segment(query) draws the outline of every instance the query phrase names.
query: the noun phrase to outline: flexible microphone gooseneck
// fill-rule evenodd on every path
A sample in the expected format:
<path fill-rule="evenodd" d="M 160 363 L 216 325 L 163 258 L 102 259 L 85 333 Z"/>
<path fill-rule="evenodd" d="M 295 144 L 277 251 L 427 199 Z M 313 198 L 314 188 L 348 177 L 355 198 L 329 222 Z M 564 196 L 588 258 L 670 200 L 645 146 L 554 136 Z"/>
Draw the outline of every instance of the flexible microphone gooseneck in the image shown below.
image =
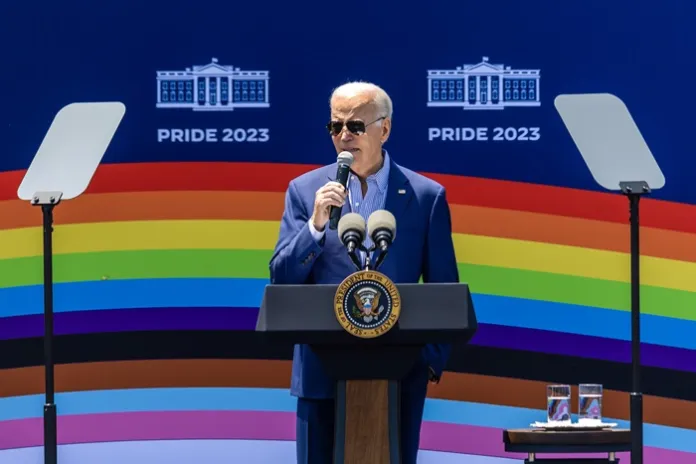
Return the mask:
<path fill-rule="evenodd" d="M 350 168 L 354 161 L 354 157 L 349 151 L 342 151 L 337 158 L 337 167 L 336 182 L 340 183 L 345 188 L 347 185 L 348 178 L 350 173 Z M 334 230 L 336 229 L 341 215 L 342 209 L 341 207 L 332 206 L 330 210 L 329 229 Z"/>

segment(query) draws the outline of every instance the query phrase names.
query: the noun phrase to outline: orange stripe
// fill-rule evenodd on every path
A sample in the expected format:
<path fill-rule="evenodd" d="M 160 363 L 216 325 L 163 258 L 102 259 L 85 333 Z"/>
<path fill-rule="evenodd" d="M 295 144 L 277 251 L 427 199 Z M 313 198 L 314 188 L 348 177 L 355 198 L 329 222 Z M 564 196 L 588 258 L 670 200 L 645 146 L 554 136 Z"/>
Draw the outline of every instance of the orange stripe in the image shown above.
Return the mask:
<path fill-rule="evenodd" d="M 272 192 L 221 191 L 216 192 L 140 192 L 85 195 L 60 205 L 55 212 L 56 225 L 65 224 L 122 221 L 137 221 L 189 219 L 240 219 L 278 221 L 283 213 L 284 193 Z M 571 217 L 485 207 L 451 204 L 454 233 L 507 238 L 629 253 L 628 225 Z M 641 251 L 643 255 L 692 262 L 696 262 L 696 235 L 677 231 L 642 227 L 641 232 Z M 0 201 L 0 230 L 40 226 L 41 217 L 40 210 L 21 200 Z"/>
<path fill-rule="evenodd" d="M 89 194 L 61 204 L 55 210 L 54 216 L 56 225 L 66 224 L 145 220 L 215 219 L 279 220 L 283 212 L 284 194 L 273 192 L 244 192 L 240 191 L 220 192 L 143 192 L 100 194 Z M 0 201 L 0 230 L 40 226 L 42 217 L 40 209 L 20 200 Z"/>

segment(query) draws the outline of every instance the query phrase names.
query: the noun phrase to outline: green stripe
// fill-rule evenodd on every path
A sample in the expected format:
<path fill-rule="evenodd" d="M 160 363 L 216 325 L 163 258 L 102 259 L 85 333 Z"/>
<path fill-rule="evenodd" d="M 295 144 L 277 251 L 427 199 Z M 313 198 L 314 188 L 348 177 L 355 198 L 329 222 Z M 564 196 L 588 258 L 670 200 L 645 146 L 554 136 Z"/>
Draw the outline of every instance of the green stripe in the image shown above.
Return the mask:
<path fill-rule="evenodd" d="M 472 292 L 502 296 L 514 297 L 596 307 L 626 311 L 630 311 L 630 284 L 625 283 L 557 274 L 465 264 L 459 264 L 460 281 L 469 283 Z M 696 321 L 696 314 L 693 310 L 696 306 L 696 293 L 678 290 L 641 285 L 641 313 Z"/>
<path fill-rule="evenodd" d="M 193 278 L 224 278 L 233 277 L 256 278 L 268 278 L 268 263 L 273 251 L 267 250 L 159 250 L 69 254 L 54 256 L 54 278 L 57 283 L 100 280 L 104 279 Z M 555 274 L 464 264 L 459 264 L 460 280 L 470 284 L 472 292 L 477 293 L 581 305 L 626 311 L 630 310 L 630 284 Z M 696 293 L 648 286 L 641 286 L 642 313 L 696 321 Z M 42 280 L 42 257 L 0 260 L 0 288 L 40 284 Z"/>

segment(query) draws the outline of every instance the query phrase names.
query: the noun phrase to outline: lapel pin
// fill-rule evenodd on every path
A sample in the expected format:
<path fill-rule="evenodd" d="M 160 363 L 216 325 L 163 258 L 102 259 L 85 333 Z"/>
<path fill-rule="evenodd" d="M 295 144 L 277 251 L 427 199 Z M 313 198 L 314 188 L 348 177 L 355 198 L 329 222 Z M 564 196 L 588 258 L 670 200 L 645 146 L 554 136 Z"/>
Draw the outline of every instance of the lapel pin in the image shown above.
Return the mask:
<path fill-rule="evenodd" d="M 406 190 L 404 189 L 399 189 L 398 192 L 400 194 L 405 194 L 406 192 Z"/>

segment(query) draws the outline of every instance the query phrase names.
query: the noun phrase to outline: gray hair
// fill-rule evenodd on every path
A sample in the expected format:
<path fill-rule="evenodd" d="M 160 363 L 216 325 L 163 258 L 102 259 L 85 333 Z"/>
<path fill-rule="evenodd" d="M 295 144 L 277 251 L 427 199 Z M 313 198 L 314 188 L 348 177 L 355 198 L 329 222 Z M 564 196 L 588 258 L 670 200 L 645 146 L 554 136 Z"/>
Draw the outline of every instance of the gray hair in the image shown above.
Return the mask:
<path fill-rule="evenodd" d="M 392 100 L 385 90 L 373 83 L 361 81 L 355 81 L 343 84 L 333 90 L 329 101 L 330 105 L 334 97 L 335 96 L 339 95 L 348 97 L 367 92 L 371 93 L 371 103 L 377 106 L 380 116 L 385 116 L 392 119 L 393 107 Z"/>

